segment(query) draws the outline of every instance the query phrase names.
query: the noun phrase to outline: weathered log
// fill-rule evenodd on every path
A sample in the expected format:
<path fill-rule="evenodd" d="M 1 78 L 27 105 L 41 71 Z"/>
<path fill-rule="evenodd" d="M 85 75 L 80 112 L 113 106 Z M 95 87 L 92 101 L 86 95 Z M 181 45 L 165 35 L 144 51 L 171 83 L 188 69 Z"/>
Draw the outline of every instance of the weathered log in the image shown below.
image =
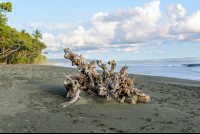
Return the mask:
<path fill-rule="evenodd" d="M 126 65 L 121 69 L 119 73 L 114 73 L 117 64 L 114 60 L 107 63 L 112 66 L 110 71 L 106 65 L 107 64 L 103 64 L 101 60 L 93 61 L 92 61 L 88 64 L 85 58 L 76 54 L 72 53 L 70 49 L 69 48 L 65 49 L 64 49 L 65 55 L 63 56 L 67 59 L 70 59 L 72 62 L 72 66 L 76 65 L 78 68 L 78 72 L 80 72 L 81 73 L 76 76 L 66 76 L 67 82 L 63 82 L 65 87 L 68 92 L 66 96 L 67 97 L 69 97 L 74 98 L 69 102 L 71 103 L 75 102 L 78 99 L 80 91 L 87 91 L 87 93 L 93 95 L 93 96 L 97 95 L 101 96 L 106 97 L 108 101 L 112 99 L 113 98 L 119 98 L 118 102 L 123 103 L 136 104 L 136 102 L 140 102 L 145 103 L 149 101 L 150 101 L 150 96 L 146 95 L 140 90 L 136 88 L 134 88 L 133 82 L 135 78 L 134 76 L 130 79 L 131 78 L 127 78 L 128 74 L 126 74 L 128 70 L 128 66 Z M 103 69 L 103 75 L 100 75 L 96 70 L 96 62 L 99 67 Z"/>
<path fill-rule="evenodd" d="M 134 94 L 133 93 L 130 97 L 126 97 L 124 102 L 130 104 L 136 104 L 136 103 L 138 100 L 138 95 Z"/>

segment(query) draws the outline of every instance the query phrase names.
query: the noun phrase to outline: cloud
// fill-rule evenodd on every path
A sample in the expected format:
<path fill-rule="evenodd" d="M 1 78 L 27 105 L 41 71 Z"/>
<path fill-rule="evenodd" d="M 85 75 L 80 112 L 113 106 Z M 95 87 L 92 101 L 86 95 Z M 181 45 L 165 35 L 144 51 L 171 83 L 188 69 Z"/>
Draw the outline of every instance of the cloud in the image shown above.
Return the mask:
<path fill-rule="evenodd" d="M 176 24 L 170 26 L 169 29 L 169 34 L 180 35 L 178 36 L 183 36 L 183 34 L 185 34 L 185 38 L 187 39 L 187 37 L 187 36 L 191 36 L 188 39 L 191 39 L 189 40 L 184 40 L 187 41 L 191 41 L 192 39 L 191 35 L 194 35 L 194 37 L 196 33 L 200 33 L 200 11 L 196 11 L 198 12 L 195 12 L 191 15 L 186 17 L 180 21 L 177 21 Z"/>
<path fill-rule="evenodd" d="M 108 51 L 104 49 L 105 50 L 90 50 L 85 52 L 89 54 L 92 53 L 106 53 Z"/>
<path fill-rule="evenodd" d="M 123 50 L 122 49 L 118 49 L 115 51 L 119 52 Z"/>
<path fill-rule="evenodd" d="M 163 45 L 165 44 L 159 43 L 156 44 L 159 46 Z M 150 49 L 149 47 L 148 49 Z M 155 47 L 154 46 L 154 48 L 155 48 Z M 152 49 L 153 49 L 153 48 L 152 47 Z"/>
<path fill-rule="evenodd" d="M 181 34 L 182 35 L 179 35 L 178 39 L 181 40 L 185 39 L 185 36 Z"/>
<path fill-rule="evenodd" d="M 195 33 L 199 33 L 200 31 L 200 11 L 196 11 L 198 12 L 195 12 L 191 15 L 185 18 L 184 21 L 180 21 L 177 25 L 177 32 L 180 33 L 188 33 L 190 32 Z"/>
<path fill-rule="evenodd" d="M 88 44 L 93 44 L 98 45 L 99 43 L 103 43 L 102 42 L 100 39 L 100 37 L 96 36 L 95 37 L 96 33 L 93 29 L 91 29 L 87 31 L 86 32 L 83 26 L 79 26 L 76 30 L 68 32 L 68 34 L 67 34 L 69 37 L 65 44 L 72 44 L 73 47 L 77 46 L 81 47 L 79 46 L 88 46 Z"/>
<path fill-rule="evenodd" d="M 56 36 L 57 41 L 61 43 L 66 47 L 72 47 L 72 48 L 76 47 L 92 49 L 95 47 L 97 50 L 101 48 L 123 47 L 139 46 L 142 45 L 142 42 L 149 41 L 153 39 L 152 35 L 163 35 L 159 33 L 155 34 L 156 29 L 161 29 L 159 25 L 155 25 L 155 22 L 157 22 L 161 16 L 161 12 L 159 11 L 159 7 L 160 1 L 153 1 L 145 4 L 144 8 L 140 7 L 135 7 L 135 9 L 130 8 L 125 10 L 122 10 L 118 7 L 115 12 L 108 13 L 104 13 L 100 12 L 94 15 L 89 21 L 84 23 L 88 23 L 90 27 L 86 29 L 80 25 L 78 26 L 74 24 L 52 23 L 47 24 L 41 23 L 30 23 L 30 26 L 35 27 L 44 27 L 49 30 L 68 30 L 72 27 L 76 29 L 72 29 L 64 34 L 60 34 Z M 52 43 L 51 43 L 51 45 L 57 45 Z"/>
<path fill-rule="evenodd" d="M 183 8 L 181 4 L 177 4 L 177 6 L 173 4 L 169 5 L 171 6 L 167 6 L 167 11 L 166 12 L 167 16 L 172 20 L 170 21 L 176 21 L 184 18 L 186 12 L 187 12 L 184 7 Z"/>
<path fill-rule="evenodd" d="M 46 33 L 48 32 L 44 33 L 42 36 L 42 40 L 40 41 L 44 42 L 47 47 L 47 50 L 51 52 L 51 51 L 54 52 L 58 50 L 58 47 L 60 47 L 60 45 L 57 41 L 57 37 L 55 36 L 50 33 Z"/>
<path fill-rule="evenodd" d="M 118 14 L 118 18 L 122 21 L 118 21 L 115 32 L 115 38 L 112 40 L 116 40 L 118 44 L 119 43 L 136 43 L 141 42 L 139 43 L 150 41 L 154 39 L 160 38 L 164 38 L 166 31 L 167 33 L 166 29 L 163 28 L 163 24 L 156 24 L 156 23 L 162 16 L 161 17 L 161 12 L 159 11 L 159 7 L 160 1 L 152 1 L 154 2 L 150 2 L 144 5 L 144 8 L 140 7 L 135 7 L 135 9 L 130 10 L 122 11 L 119 9 L 117 10 Z M 128 16 L 127 19 L 121 19 L 125 17 L 123 16 L 125 13 L 128 14 L 129 18 Z"/>
<path fill-rule="evenodd" d="M 159 50 L 157 53 L 162 54 L 166 53 L 163 51 L 161 51 Z"/>
<path fill-rule="evenodd" d="M 56 47 L 51 47 L 50 50 L 52 50 L 54 52 L 58 50 L 58 48 Z"/>
<path fill-rule="evenodd" d="M 124 52 L 133 51 L 137 51 L 139 49 L 135 47 L 135 48 L 128 47 L 128 48 L 123 49 Z"/>
<path fill-rule="evenodd" d="M 64 31 L 76 28 L 82 23 L 79 21 L 78 22 L 74 24 L 72 23 L 42 23 L 32 22 L 28 24 L 29 26 L 30 27 L 36 29 L 43 29 L 49 31 L 55 30 L 58 31 Z"/>
<path fill-rule="evenodd" d="M 157 48 L 154 46 L 150 46 L 152 47 L 147 47 L 147 49 L 151 50 Z M 157 46 L 159 44 L 158 42 Z"/>
<path fill-rule="evenodd" d="M 89 55 L 88 54 L 84 54 L 83 57 L 87 59 L 88 57 L 89 59 Z"/>
<path fill-rule="evenodd" d="M 200 39 L 194 39 L 191 41 L 200 42 Z"/>
<path fill-rule="evenodd" d="M 140 52 L 141 51 L 135 51 L 134 54 L 136 54 Z"/>
<path fill-rule="evenodd" d="M 51 47 L 60 47 L 60 44 L 58 43 L 56 43 L 57 37 L 51 34 L 52 33 L 47 33 L 47 32 L 42 35 L 42 40 L 45 44 L 46 46 Z"/>
<path fill-rule="evenodd" d="M 116 52 L 124 51 L 125 52 L 134 51 L 135 54 L 140 52 L 139 49 L 143 44 L 148 49 L 153 49 L 161 45 L 170 44 L 176 44 L 184 42 L 199 42 L 200 38 L 200 11 L 197 11 L 188 16 L 185 16 L 187 11 L 181 4 L 174 5 L 174 4 L 169 5 L 163 13 L 160 10 L 160 1 L 153 1 L 148 3 L 147 3 L 142 7 L 129 8 L 124 10 L 118 8 L 114 11 L 109 13 L 105 13 L 101 12 L 94 14 L 93 17 L 82 22 L 78 21 L 75 23 L 37 23 L 35 22 L 29 23 L 29 26 L 33 28 L 43 28 L 47 30 L 43 35 L 43 41 L 48 47 L 50 51 L 55 52 L 59 51 L 62 48 L 69 48 L 75 51 L 82 51 L 87 54 L 98 53 L 107 53 L 109 49 L 114 48 Z M 65 31 L 61 34 L 54 35 L 53 31 Z M 164 53 L 166 52 L 159 51 L 156 53 Z"/>
<path fill-rule="evenodd" d="M 111 45 L 107 43 L 103 45 L 103 47 L 112 48 L 117 48 L 122 47 L 120 48 L 127 47 L 138 47 L 144 45 L 142 43 L 134 44 L 113 44 Z"/>
<path fill-rule="evenodd" d="M 66 44 L 67 44 L 68 38 L 68 36 L 64 34 L 58 34 L 57 38 L 61 43 Z"/>

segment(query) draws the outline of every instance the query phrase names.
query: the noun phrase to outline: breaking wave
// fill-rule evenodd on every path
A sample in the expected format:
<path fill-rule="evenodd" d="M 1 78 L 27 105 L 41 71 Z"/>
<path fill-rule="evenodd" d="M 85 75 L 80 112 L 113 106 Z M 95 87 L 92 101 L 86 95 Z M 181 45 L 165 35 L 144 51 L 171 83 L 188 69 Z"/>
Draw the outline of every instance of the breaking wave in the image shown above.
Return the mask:
<path fill-rule="evenodd" d="M 171 64 L 166 65 L 160 64 L 154 64 L 140 65 L 131 65 L 127 64 L 127 66 L 132 67 L 184 67 L 184 65 L 180 64 L 175 65 Z"/>
<path fill-rule="evenodd" d="M 200 69 L 192 69 L 193 72 L 197 72 L 200 73 Z"/>
<path fill-rule="evenodd" d="M 200 64 L 182 64 L 185 65 L 187 67 L 200 67 Z"/>
<path fill-rule="evenodd" d="M 144 65 L 143 63 L 143 65 L 139 64 L 133 64 L 135 65 L 131 64 L 127 64 L 127 66 L 132 67 L 200 67 L 200 64 L 148 64 Z"/>

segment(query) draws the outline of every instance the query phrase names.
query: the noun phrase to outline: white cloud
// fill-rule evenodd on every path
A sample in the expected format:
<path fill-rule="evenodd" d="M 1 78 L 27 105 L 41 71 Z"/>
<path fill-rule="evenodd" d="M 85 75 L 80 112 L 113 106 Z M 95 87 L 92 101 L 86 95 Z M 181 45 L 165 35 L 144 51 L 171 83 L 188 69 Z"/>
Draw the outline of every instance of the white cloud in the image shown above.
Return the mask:
<path fill-rule="evenodd" d="M 92 53 L 106 53 L 107 51 L 108 50 L 103 50 L 99 49 L 101 50 L 90 50 L 85 52 L 89 54 Z"/>
<path fill-rule="evenodd" d="M 136 44 L 113 44 L 111 45 L 107 43 L 102 46 L 104 47 L 112 47 L 110 48 L 115 47 L 113 48 L 122 47 L 138 47 L 144 45 L 142 43 L 138 44 L 140 43 Z"/>
<path fill-rule="evenodd" d="M 131 51 L 137 51 L 139 49 L 135 47 L 133 48 L 129 47 L 122 50 L 126 52 Z"/>
<path fill-rule="evenodd" d="M 122 49 L 118 49 L 115 51 L 119 52 L 123 50 Z"/>
<path fill-rule="evenodd" d="M 58 37 L 58 40 L 64 44 L 67 44 L 68 36 L 64 34 L 58 34 L 57 39 Z"/>
<path fill-rule="evenodd" d="M 45 29 L 49 31 L 54 30 L 60 31 L 64 31 L 76 28 L 77 27 L 82 23 L 78 21 L 78 22 L 74 24 L 70 23 L 42 23 L 32 22 L 28 24 L 29 26 L 30 27 L 36 29 Z"/>
<path fill-rule="evenodd" d="M 44 25 L 44 23 L 40 23 L 33 22 L 29 23 L 29 26 L 33 28 L 43 27 Z"/>
<path fill-rule="evenodd" d="M 160 1 L 155 1 L 145 4 L 144 8 L 140 7 L 135 7 L 135 10 L 132 10 L 129 11 L 132 16 L 130 17 L 129 15 L 129 19 L 123 20 L 118 23 L 116 29 L 116 35 L 117 35 L 116 39 L 121 39 L 121 41 L 126 42 L 144 42 L 149 41 L 153 39 L 164 37 L 164 36 L 167 31 L 163 28 L 162 24 L 156 24 L 156 23 L 161 17 L 161 12 L 159 11 L 159 7 Z M 122 18 L 122 13 L 117 17 Z M 120 10 L 119 10 L 118 12 L 123 12 Z M 128 13 L 128 11 L 125 12 Z"/>
<path fill-rule="evenodd" d="M 154 46 L 150 47 L 147 47 L 147 49 L 151 50 L 157 48 Z M 158 44 L 157 43 L 157 45 L 158 45 Z"/>
<path fill-rule="evenodd" d="M 83 57 L 85 58 L 89 58 L 89 55 L 88 54 L 84 54 Z"/>
<path fill-rule="evenodd" d="M 180 21 L 178 25 L 177 26 L 177 32 L 180 33 L 185 33 L 192 32 L 196 33 L 198 32 L 199 34 L 200 30 L 200 11 L 196 11 L 198 12 L 195 12 L 191 15 L 187 17 L 186 17 L 184 21 Z"/>
<path fill-rule="evenodd" d="M 159 50 L 157 53 L 162 54 L 166 53 L 163 51 L 161 51 Z"/>
<path fill-rule="evenodd" d="M 46 46 L 51 47 L 60 47 L 60 44 L 58 43 L 56 43 L 57 37 L 53 35 L 50 33 L 44 33 L 42 36 L 42 40 L 45 44 Z"/>
<path fill-rule="evenodd" d="M 178 39 L 181 40 L 185 39 L 185 36 L 181 34 L 182 35 L 179 35 Z"/>
<path fill-rule="evenodd" d="M 58 48 L 56 47 L 51 47 L 50 49 L 54 52 L 58 50 Z"/>
<path fill-rule="evenodd" d="M 200 42 L 200 39 L 194 39 L 191 41 Z"/>
<path fill-rule="evenodd" d="M 161 29 L 159 24 L 158 28 L 156 23 L 161 16 L 161 12 L 159 11 L 159 7 L 160 1 L 154 1 L 144 5 L 144 8 L 140 7 L 136 7 L 135 9 L 130 8 L 125 10 L 121 10 L 118 7 L 115 12 L 111 13 L 103 13 L 101 12 L 94 15 L 89 21 L 90 26 L 86 31 L 83 26 L 79 25 L 75 30 L 69 31 L 65 34 L 60 34 L 56 36 L 58 41 L 62 43 L 67 47 L 85 47 L 90 48 L 90 46 L 94 47 L 98 49 L 106 47 L 124 47 L 139 46 L 143 44 L 139 43 L 129 43 L 132 42 L 144 42 L 153 39 L 152 35 L 155 35 L 155 38 L 158 34 L 153 33 L 156 32 L 156 29 Z M 37 23 L 30 23 L 30 26 L 35 27 L 44 27 L 50 30 L 54 29 L 58 30 L 59 28 L 68 29 L 68 27 L 74 27 L 70 24 L 62 24 L 64 23 L 55 24 L 49 23 L 51 24 Z M 52 43 L 51 43 L 51 45 L 57 45 Z M 121 36 L 120 33 L 124 33 Z M 130 51 L 125 49 L 124 51 Z M 159 36 L 163 34 L 159 34 Z"/>
<path fill-rule="evenodd" d="M 58 50 L 57 46 L 58 47 L 60 47 L 60 45 L 57 41 L 57 37 L 51 34 L 52 33 L 47 33 L 47 32 L 42 35 L 42 40 L 40 41 L 44 42 L 47 47 L 47 50 L 51 52 L 51 51 L 54 52 Z"/>
<path fill-rule="evenodd" d="M 59 59 L 64 58 L 64 54 L 63 53 L 59 53 L 53 52 L 55 53 L 49 53 L 46 55 L 45 56 L 49 59 Z"/>
<path fill-rule="evenodd" d="M 159 46 L 164 45 L 161 43 L 156 44 Z M 155 48 L 155 47 L 154 46 L 154 48 Z"/>
<path fill-rule="evenodd" d="M 167 16 L 172 20 L 170 21 L 174 20 L 178 20 L 184 18 L 185 13 L 187 12 L 184 7 L 183 8 L 181 4 L 177 4 L 177 6 L 176 6 L 173 4 L 169 5 L 171 6 L 167 6 L 167 11 L 166 12 Z"/>
<path fill-rule="evenodd" d="M 136 54 L 140 52 L 141 51 L 135 51 L 134 54 Z"/>
<path fill-rule="evenodd" d="M 93 15 L 93 17 L 84 22 L 70 23 L 29 23 L 29 26 L 33 28 L 43 28 L 47 30 L 54 31 L 67 31 L 61 34 L 55 35 L 49 32 L 45 32 L 43 35 L 43 40 L 45 44 L 49 47 L 51 51 L 57 51 L 62 44 L 62 49 L 67 47 L 78 50 L 83 51 L 88 54 L 93 53 L 105 53 L 111 48 L 115 48 L 117 52 L 123 51 L 126 52 L 133 51 L 136 53 L 140 53 L 139 49 L 144 43 L 149 42 L 154 42 L 148 44 L 151 44 L 145 48 L 149 49 L 153 49 L 157 46 L 168 44 L 176 44 L 180 42 L 191 42 L 189 41 L 197 42 L 199 41 L 200 29 L 200 11 L 195 12 L 187 17 L 185 15 L 187 11 L 181 4 L 174 5 L 174 4 L 167 6 L 166 11 L 163 16 L 160 10 L 160 1 L 155 1 L 144 4 L 144 7 L 138 7 L 122 10 L 118 7 L 114 12 L 106 13 L 100 12 Z M 163 40 L 167 40 L 170 39 L 166 44 Z M 157 53 L 163 53 L 165 52 L 159 51 Z M 164 17 L 164 21 L 160 20 Z"/>

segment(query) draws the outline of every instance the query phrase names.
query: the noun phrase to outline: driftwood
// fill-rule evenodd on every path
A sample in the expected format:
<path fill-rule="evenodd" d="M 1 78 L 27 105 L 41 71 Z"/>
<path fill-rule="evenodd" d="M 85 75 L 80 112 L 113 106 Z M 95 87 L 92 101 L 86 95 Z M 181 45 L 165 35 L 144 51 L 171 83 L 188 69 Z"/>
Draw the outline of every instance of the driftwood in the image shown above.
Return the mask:
<path fill-rule="evenodd" d="M 102 96 L 107 98 L 108 101 L 112 99 L 113 98 L 120 98 L 117 100 L 121 103 L 137 104 L 136 103 L 136 102 L 140 102 L 145 103 L 149 101 L 150 101 L 150 96 L 146 95 L 140 90 L 139 91 L 136 87 L 135 89 L 133 83 L 135 77 L 133 76 L 131 79 L 127 78 L 128 74 L 126 74 L 128 70 L 128 66 L 124 66 L 119 73 L 114 73 L 117 64 L 116 64 L 115 60 L 107 62 L 110 66 L 111 64 L 111 70 L 109 70 L 105 63 L 104 65 L 101 60 L 93 61 L 91 61 L 89 65 L 85 59 L 81 54 L 80 56 L 71 52 L 72 51 L 68 48 L 64 49 L 65 55 L 63 56 L 67 59 L 70 59 L 72 62 L 72 66 L 76 65 L 78 68 L 78 72 L 80 72 L 81 73 L 76 75 L 78 76 L 71 76 L 73 75 L 66 76 L 67 81 L 68 82 L 64 81 L 64 85 L 66 89 L 68 92 L 66 95 L 66 97 L 74 98 L 69 102 L 71 103 L 75 102 L 79 97 L 79 93 L 82 91 L 87 91 L 87 93 L 95 96 L 96 95 Z M 97 65 L 103 69 L 103 75 L 100 75 L 96 70 L 96 63 L 97 61 Z"/>

